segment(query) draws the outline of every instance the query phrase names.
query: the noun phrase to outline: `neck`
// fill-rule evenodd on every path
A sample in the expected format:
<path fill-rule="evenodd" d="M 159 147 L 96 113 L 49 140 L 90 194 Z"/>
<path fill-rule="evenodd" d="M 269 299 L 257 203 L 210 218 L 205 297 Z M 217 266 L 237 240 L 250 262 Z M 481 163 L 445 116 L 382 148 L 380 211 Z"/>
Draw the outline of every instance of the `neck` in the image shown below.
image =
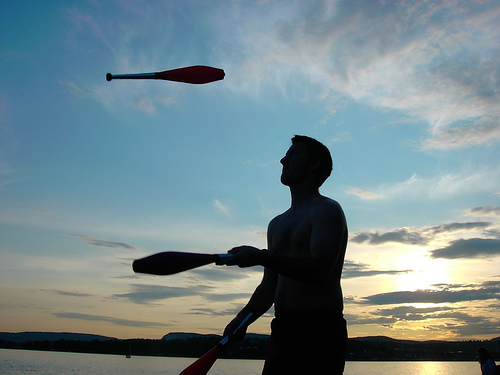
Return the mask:
<path fill-rule="evenodd" d="M 291 208 L 296 209 L 302 205 L 302 203 L 306 201 L 310 198 L 319 195 L 319 192 L 318 188 L 313 186 L 309 184 L 301 184 L 297 185 L 290 186 L 291 200 Z"/>

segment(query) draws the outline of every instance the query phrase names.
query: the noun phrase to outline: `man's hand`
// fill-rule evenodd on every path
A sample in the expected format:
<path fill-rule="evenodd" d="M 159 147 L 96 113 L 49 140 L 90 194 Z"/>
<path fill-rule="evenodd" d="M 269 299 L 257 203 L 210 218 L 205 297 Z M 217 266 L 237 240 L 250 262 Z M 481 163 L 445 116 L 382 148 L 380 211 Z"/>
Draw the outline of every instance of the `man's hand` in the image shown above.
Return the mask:
<path fill-rule="evenodd" d="M 261 250 L 257 248 L 250 246 L 240 246 L 232 249 L 227 252 L 233 255 L 232 257 L 223 258 L 216 262 L 217 265 L 224 265 L 231 266 L 235 265 L 242 268 L 255 266 L 258 265 L 263 265 L 263 257 L 267 255 L 267 250 Z"/>
<path fill-rule="evenodd" d="M 247 326 L 243 327 L 238 330 L 236 334 L 233 335 L 234 332 L 244 318 L 240 314 L 230 322 L 226 327 L 223 333 L 223 337 L 230 336 L 229 343 L 231 343 L 241 341 L 244 339 L 247 330 Z"/>

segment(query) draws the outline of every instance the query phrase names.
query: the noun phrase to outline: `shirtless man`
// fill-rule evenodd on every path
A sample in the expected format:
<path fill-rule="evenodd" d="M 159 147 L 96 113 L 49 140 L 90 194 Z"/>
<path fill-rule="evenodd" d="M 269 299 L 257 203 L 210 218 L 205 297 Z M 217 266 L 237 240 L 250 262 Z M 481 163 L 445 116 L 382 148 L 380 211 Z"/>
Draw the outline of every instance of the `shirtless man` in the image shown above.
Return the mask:
<path fill-rule="evenodd" d="M 343 297 L 340 282 L 348 235 L 346 220 L 341 206 L 335 201 L 320 194 L 319 188 L 332 172 L 332 159 L 327 147 L 314 139 L 303 136 L 295 136 L 292 140 L 292 145 L 280 162 L 283 167 L 280 181 L 291 189 L 291 207 L 269 223 L 267 236 L 268 250 L 262 250 L 249 246 L 236 247 L 229 251 L 235 256 L 223 259 L 219 264 L 247 267 L 258 265 L 264 266 L 264 277 L 247 304 L 225 329 L 224 336 L 232 332 L 249 313 L 254 313 L 247 325 L 266 313 L 274 303 L 275 317 L 271 324 L 271 337 L 263 372 L 264 375 L 286 374 L 312 374 L 316 373 L 343 374 L 347 342 L 346 322 L 343 317 Z M 242 329 L 237 339 L 242 339 L 246 330 Z"/>

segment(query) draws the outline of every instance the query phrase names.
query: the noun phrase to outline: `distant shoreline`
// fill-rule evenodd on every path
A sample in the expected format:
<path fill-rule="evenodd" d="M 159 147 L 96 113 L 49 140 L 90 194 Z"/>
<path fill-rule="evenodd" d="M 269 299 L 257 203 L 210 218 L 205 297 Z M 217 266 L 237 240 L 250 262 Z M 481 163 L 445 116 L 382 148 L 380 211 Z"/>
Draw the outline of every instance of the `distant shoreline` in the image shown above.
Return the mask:
<path fill-rule="evenodd" d="M 123 340 L 105 336 L 84 334 L 37 332 L 5 333 L 0 332 L 0 348 L 40 351 L 63 352 L 75 352 L 80 353 L 143 356 L 198 358 L 220 342 L 221 337 L 217 335 L 205 335 L 189 333 L 173 333 L 156 340 L 148 339 L 127 339 Z M 477 361 L 476 351 L 478 347 L 483 346 L 487 347 L 494 358 L 500 358 L 500 337 L 489 340 L 443 341 L 423 341 L 399 340 L 382 336 L 370 337 L 349 338 L 347 361 L 419 361 L 462 361 L 466 362 Z M 244 341 L 233 344 L 221 358 L 236 359 L 249 359 L 264 360 L 269 335 L 247 334 Z"/>

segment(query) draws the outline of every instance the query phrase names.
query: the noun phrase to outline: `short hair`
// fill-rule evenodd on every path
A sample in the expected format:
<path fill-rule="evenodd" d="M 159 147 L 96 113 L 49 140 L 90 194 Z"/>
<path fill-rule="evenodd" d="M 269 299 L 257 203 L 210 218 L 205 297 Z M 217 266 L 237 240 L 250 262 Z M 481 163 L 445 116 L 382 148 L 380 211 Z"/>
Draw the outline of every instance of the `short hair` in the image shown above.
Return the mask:
<path fill-rule="evenodd" d="M 299 135 L 295 135 L 292 139 L 292 144 L 296 144 L 299 143 L 304 145 L 307 152 L 309 161 L 319 161 L 320 163 L 319 169 L 317 170 L 316 177 L 316 181 L 317 187 L 320 187 L 324 182 L 331 174 L 333 167 L 333 161 L 329 149 L 324 145 L 320 142 L 313 138 L 307 136 Z"/>
<path fill-rule="evenodd" d="M 482 364 L 486 362 L 488 358 L 491 358 L 491 356 L 488 350 L 484 347 L 481 347 L 477 349 L 478 358 L 480 363 Z"/>

